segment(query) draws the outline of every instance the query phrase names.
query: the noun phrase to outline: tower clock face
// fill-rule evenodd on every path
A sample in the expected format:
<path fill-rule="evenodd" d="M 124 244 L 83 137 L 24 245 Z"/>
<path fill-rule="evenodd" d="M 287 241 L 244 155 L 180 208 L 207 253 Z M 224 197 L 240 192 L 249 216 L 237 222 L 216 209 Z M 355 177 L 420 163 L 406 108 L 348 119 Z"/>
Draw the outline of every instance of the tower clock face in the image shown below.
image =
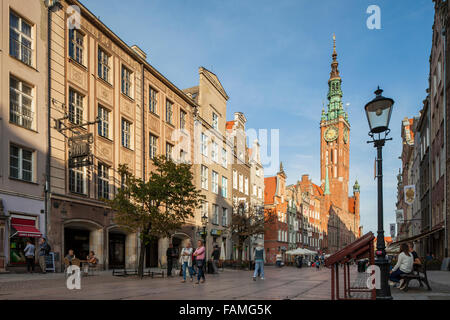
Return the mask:
<path fill-rule="evenodd" d="M 348 129 L 344 129 L 344 133 L 343 138 L 345 144 L 346 144 L 348 143 L 349 135 Z"/>
<path fill-rule="evenodd" d="M 335 127 L 331 127 L 327 129 L 324 134 L 324 138 L 327 142 L 331 142 L 337 139 L 338 135 L 338 129 Z"/>

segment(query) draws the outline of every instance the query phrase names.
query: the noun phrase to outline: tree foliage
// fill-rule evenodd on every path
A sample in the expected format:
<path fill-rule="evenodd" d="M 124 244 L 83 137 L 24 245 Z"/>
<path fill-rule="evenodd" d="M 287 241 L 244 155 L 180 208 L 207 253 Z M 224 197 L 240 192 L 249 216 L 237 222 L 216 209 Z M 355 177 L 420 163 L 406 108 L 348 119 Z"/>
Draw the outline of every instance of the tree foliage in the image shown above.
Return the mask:
<path fill-rule="evenodd" d="M 251 237 L 263 234 L 268 226 L 275 221 L 276 215 L 271 211 L 264 211 L 263 206 L 257 206 L 257 205 L 246 207 L 244 202 L 237 203 L 234 202 L 231 225 L 232 235 L 237 239 L 238 257 L 238 261 L 242 261 L 242 254 L 244 242 Z"/>
<path fill-rule="evenodd" d="M 122 178 L 122 184 L 113 200 L 107 201 L 114 211 L 114 222 L 131 232 L 138 233 L 140 237 L 141 245 L 139 257 L 139 264 L 138 273 L 142 278 L 145 247 L 154 237 L 168 237 L 175 231 L 180 228 L 189 217 L 193 217 L 195 209 L 200 207 L 203 197 L 193 183 L 192 165 L 183 163 L 176 163 L 163 156 L 153 158 L 154 169 L 146 182 L 134 176 L 126 165 L 119 165 L 119 172 Z"/>

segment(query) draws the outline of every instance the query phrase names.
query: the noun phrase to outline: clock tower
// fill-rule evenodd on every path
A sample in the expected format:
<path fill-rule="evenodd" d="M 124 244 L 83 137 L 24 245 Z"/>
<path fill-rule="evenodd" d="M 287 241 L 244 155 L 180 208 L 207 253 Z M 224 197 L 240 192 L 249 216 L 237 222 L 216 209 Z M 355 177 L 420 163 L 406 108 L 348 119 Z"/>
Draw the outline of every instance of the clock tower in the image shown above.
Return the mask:
<path fill-rule="evenodd" d="M 341 88 L 342 80 L 339 74 L 336 47 L 336 39 L 333 34 L 333 50 L 330 77 L 328 81 L 328 93 L 327 97 L 328 101 L 327 110 L 322 109 L 320 126 L 321 138 L 321 183 L 324 193 L 334 205 L 340 208 L 345 212 L 348 212 L 348 193 L 349 171 L 349 141 L 350 126 L 347 112 L 344 110 L 342 100 L 343 93 Z"/>

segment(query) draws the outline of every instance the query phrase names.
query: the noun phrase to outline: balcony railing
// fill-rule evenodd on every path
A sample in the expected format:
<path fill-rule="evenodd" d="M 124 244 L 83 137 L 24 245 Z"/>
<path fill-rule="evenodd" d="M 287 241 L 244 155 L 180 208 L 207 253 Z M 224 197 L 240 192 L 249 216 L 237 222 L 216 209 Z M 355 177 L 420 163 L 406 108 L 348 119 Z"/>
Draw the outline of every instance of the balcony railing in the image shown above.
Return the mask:
<path fill-rule="evenodd" d="M 33 129 L 34 112 L 32 112 L 29 108 L 22 106 L 15 102 L 11 102 L 10 105 L 10 121 L 14 123 L 29 129 Z"/>

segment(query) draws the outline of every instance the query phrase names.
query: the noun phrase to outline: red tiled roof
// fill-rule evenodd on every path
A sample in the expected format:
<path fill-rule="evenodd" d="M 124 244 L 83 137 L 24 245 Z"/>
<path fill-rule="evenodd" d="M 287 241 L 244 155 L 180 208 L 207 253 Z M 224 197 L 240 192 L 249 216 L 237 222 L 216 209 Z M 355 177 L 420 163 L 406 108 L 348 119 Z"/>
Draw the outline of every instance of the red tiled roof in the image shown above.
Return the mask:
<path fill-rule="evenodd" d="M 355 213 L 355 198 L 353 197 L 349 197 L 348 200 L 348 209 L 350 213 Z"/>
<path fill-rule="evenodd" d="M 322 188 L 315 184 L 313 184 L 314 190 L 319 196 L 322 196 L 323 195 L 323 191 Z"/>
<path fill-rule="evenodd" d="M 226 124 L 226 129 L 228 130 L 232 130 L 234 125 L 235 121 L 227 121 Z"/>
<path fill-rule="evenodd" d="M 264 192 L 264 199 L 265 204 L 272 204 L 274 201 L 274 197 L 276 192 L 277 182 L 277 178 L 275 175 L 274 177 L 270 177 L 264 178 L 265 189 Z"/>

